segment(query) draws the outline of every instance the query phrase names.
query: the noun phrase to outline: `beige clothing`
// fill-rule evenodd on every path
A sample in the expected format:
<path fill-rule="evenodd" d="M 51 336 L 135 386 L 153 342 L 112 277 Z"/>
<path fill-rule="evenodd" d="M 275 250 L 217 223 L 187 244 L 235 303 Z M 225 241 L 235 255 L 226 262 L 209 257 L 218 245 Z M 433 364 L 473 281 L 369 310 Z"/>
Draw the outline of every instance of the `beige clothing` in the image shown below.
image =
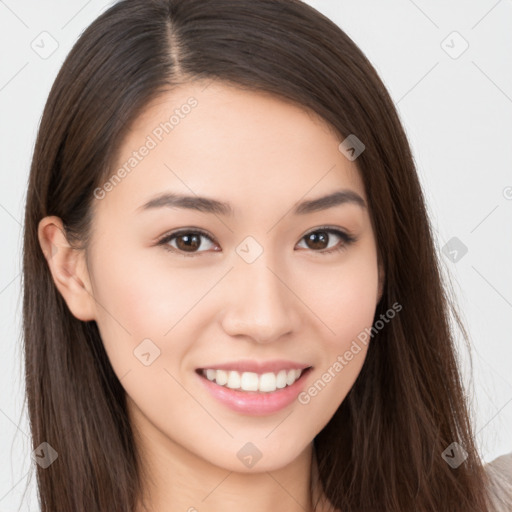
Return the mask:
<path fill-rule="evenodd" d="M 512 452 L 495 459 L 491 462 L 485 465 L 486 472 L 490 479 L 489 492 L 494 507 L 492 512 L 512 512 Z"/>

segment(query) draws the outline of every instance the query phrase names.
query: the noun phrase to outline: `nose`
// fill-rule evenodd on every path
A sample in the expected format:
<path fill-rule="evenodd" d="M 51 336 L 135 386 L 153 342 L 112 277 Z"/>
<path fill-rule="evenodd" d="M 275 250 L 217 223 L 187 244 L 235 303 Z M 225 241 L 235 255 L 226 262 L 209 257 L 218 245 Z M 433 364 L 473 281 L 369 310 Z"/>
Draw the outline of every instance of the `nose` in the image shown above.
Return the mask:
<path fill-rule="evenodd" d="M 223 312 L 222 325 L 225 332 L 231 336 L 245 336 L 259 343 L 269 343 L 299 330 L 301 317 L 299 309 L 301 302 L 294 293 L 288 281 L 286 272 L 272 269 L 264 252 L 257 260 L 250 264 L 240 260 L 228 277 L 230 281 L 226 283 L 227 290 Z"/>

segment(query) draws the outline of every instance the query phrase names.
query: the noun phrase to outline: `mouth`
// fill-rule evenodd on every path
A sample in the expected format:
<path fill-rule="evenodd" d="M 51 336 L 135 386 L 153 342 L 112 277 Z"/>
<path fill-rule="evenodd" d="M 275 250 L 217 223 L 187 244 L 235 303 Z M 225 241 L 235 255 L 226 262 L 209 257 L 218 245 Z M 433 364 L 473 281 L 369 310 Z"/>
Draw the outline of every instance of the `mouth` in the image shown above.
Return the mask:
<path fill-rule="evenodd" d="M 311 366 L 303 369 L 292 369 L 291 375 L 289 370 L 282 370 L 276 374 L 269 376 L 270 372 L 259 374 L 251 372 L 244 372 L 240 375 L 238 371 L 229 370 L 199 369 L 195 370 L 200 382 L 211 397 L 223 406 L 237 413 L 252 416 L 263 416 L 276 413 L 290 406 L 294 403 L 306 384 L 306 380 L 314 367 Z M 278 375 L 282 371 L 286 372 L 286 381 L 283 380 L 283 374 Z M 279 388 L 277 384 L 284 387 Z M 252 374 L 246 377 L 245 374 Z M 301 373 L 296 374 L 296 370 Z"/>
<path fill-rule="evenodd" d="M 199 376 L 213 384 L 222 388 L 226 388 L 232 391 L 245 394 L 269 394 L 276 393 L 294 386 L 298 382 L 303 380 L 309 374 L 313 367 L 309 367 L 298 369 L 281 370 L 277 372 L 267 372 L 263 373 L 249 372 L 241 372 L 233 370 L 227 370 L 207 369 L 199 368 L 195 370 Z"/>

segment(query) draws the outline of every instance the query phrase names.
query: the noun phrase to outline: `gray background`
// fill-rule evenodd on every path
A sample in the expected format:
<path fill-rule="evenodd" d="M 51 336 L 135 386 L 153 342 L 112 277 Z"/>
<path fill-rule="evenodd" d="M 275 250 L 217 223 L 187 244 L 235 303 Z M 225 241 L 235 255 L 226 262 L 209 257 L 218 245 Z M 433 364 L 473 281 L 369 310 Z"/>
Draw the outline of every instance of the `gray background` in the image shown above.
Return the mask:
<path fill-rule="evenodd" d="M 411 143 L 426 197 L 447 279 L 451 280 L 473 343 L 474 379 L 470 380 L 467 353 L 461 345 L 460 353 L 468 393 L 472 398 L 478 445 L 486 462 L 512 450 L 512 378 L 510 370 L 512 348 L 509 324 L 512 314 L 512 84 L 512 1 L 414 1 L 308 0 L 311 4 L 333 20 L 358 44 L 376 68 L 394 100 Z M 82 31 L 111 3 L 102 0 L 32 1 L 0 0 L 0 114 L 0 222 L 2 237 L 0 288 L 0 311 L 2 326 L 0 369 L 0 512 L 17 511 L 31 470 L 29 427 L 23 404 L 24 394 L 20 336 L 21 314 L 20 280 L 23 212 L 29 166 L 38 124 L 48 92 L 63 60 Z M 20 510 L 38 510 L 33 478 Z M 52 45 L 59 45 L 51 55 L 43 54 L 52 50 Z M 468 249 L 462 256 L 461 243 Z M 446 243 L 451 250 L 442 253 Z"/>

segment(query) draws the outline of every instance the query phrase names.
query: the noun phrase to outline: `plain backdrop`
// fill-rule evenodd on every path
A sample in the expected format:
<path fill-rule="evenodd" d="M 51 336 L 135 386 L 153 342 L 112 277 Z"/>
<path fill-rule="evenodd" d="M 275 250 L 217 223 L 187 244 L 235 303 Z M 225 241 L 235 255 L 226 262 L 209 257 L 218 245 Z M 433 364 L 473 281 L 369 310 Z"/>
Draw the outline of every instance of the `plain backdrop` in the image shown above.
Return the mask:
<path fill-rule="evenodd" d="M 509 324 L 512 317 L 512 107 L 512 1 L 371 0 L 309 0 L 310 4 L 337 23 L 358 45 L 374 65 L 393 98 L 410 141 L 427 202 L 446 276 L 451 281 L 472 340 L 473 380 L 469 371 L 467 354 L 461 349 L 461 359 L 468 394 L 471 398 L 479 448 L 485 461 L 512 451 L 512 338 Z M 61 64 L 81 32 L 111 3 L 103 0 L 1 0 L 0 5 L 0 109 L 0 215 L 1 237 L 0 312 L 2 329 L 0 371 L 0 512 L 38 510 L 31 458 L 31 445 L 24 398 L 23 363 L 21 347 L 21 254 L 25 195 L 32 151 L 44 103 Z M 31 479 L 27 495 L 22 500 L 27 478 Z"/>

